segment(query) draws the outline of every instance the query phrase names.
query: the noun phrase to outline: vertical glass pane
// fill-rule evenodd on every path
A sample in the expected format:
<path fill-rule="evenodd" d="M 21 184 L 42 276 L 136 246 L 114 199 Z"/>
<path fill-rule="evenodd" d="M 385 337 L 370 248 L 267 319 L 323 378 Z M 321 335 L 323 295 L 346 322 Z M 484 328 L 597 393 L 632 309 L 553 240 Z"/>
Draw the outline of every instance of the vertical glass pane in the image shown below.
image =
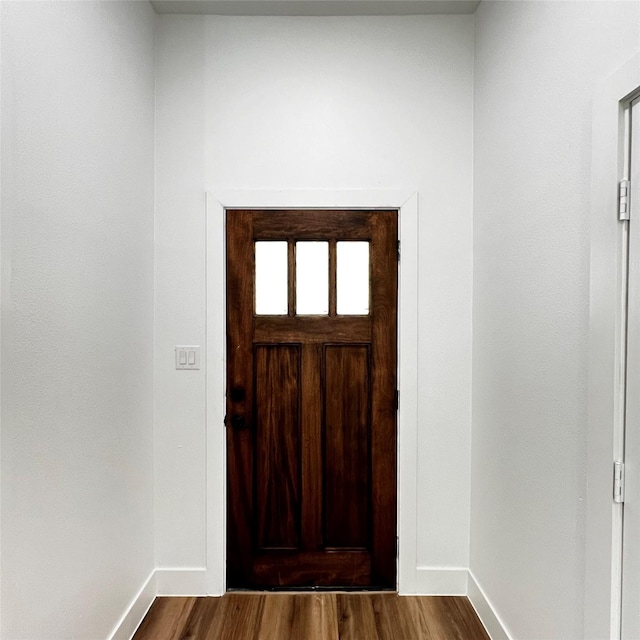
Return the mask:
<path fill-rule="evenodd" d="M 288 254 L 286 241 L 271 242 L 267 241 L 257 241 L 255 245 L 255 301 L 256 315 L 288 315 Z"/>
<path fill-rule="evenodd" d="M 369 313 L 369 242 L 337 242 L 337 313 L 343 315 L 365 315 Z"/>
<path fill-rule="evenodd" d="M 307 242 L 296 242 L 296 315 L 328 315 L 328 285 L 329 279 L 328 242 Z"/>

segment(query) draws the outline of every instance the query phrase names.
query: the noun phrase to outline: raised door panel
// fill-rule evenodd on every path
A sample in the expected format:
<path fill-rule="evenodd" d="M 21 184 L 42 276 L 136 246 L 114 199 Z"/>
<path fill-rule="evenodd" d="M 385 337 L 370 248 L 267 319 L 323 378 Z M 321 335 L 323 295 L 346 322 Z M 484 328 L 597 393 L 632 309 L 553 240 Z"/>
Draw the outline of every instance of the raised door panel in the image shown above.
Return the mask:
<path fill-rule="evenodd" d="M 300 544 L 300 444 L 299 421 L 300 371 L 300 348 L 296 345 L 258 345 L 255 349 L 255 448 L 255 500 L 257 515 L 257 549 L 297 549 Z"/>
<path fill-rule="evenodd" d="M 327 547 L 369 548 L 371 531 L 369 495 L 371 470 L 370 461 L 370 393 L 369 346 L 331 345 L 325 347 L 324 357 L 325 447 L 325 543 Z"/>

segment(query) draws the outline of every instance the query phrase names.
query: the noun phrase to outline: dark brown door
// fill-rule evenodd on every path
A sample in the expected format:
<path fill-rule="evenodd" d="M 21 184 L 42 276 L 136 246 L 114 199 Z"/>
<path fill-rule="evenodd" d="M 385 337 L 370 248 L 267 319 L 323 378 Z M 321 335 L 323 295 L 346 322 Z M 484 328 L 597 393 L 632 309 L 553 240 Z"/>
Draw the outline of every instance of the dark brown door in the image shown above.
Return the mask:
<path fill-rule="evenodd" d="M 397 211 L 285 211 L 227 210 L 227 406 L 228 498 L 227 574 L 228 588 L 307 587 L 311 586 L 396 588 L 396 361 L 397 327 Z"/>

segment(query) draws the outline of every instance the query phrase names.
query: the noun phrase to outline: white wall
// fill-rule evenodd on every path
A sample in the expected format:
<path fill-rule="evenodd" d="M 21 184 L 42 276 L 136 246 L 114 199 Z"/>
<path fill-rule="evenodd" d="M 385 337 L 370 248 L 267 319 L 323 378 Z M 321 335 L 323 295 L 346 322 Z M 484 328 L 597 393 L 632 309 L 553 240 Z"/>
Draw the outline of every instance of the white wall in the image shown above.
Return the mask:
<path fill-rule="evenodd" d="M 2 2 L 2 406 L 2 639 L 105 639 L 153 570 L 153 431 L 152 427 L 154 16 L 149 4 L 140 2 Z"/>
<path fill-rule="evenodd" d="M 638 51 L 640 40 L 640 5 L 636 2 L 483 2 L 476 14 L 475 104 L 473 358 L 473 420 L 471 494 L 471 571 L 515 639 L 581 639 L 590 632 L 583 626 L 585 515 L 589 293 L 589 210 L 592 101 L 596 85 Z"/>
<path fill-rule="evenodd" d="M 473 17 L 341 18 L 234 18 L 191 16 L 164 16 L 159 19 L 157 70 L 155 410 L 156 422 L 156 560 L 160 567 L 203 567 L 205 563 L 205 372 L 175 372 L 173 349 L 177 343 L 205 344 L 205 278 L 204 189 L 313 189 L 406 188 L 420 191 L 419 335 L 419 427 L 417 519 L 419 523 L 417 553 L 419 567 L 464 567 L 468 565 L 471 335 L 471 180 Z M 429 591 L 437 588 L 425 570 L 418 588 Z M 208 498 L 220 502 L 222 494 Z"/>
<path fill-rule="evenodd" d="M 206 502 L 223 496 L 205 496 L 205 372 L 175 372 L 173 345 L 205 342 L 204 189 L 415 189 L 420 193 L 419 416 L 417 539 L 418 591 L 438 591 L 428 569 L 467 567 L 471 523 L 471 570 L 515 638 L 578 638 L 583 637 L 585 456 L 586 446 L 589 204 L 591 101 L 596 83 L 638 50 L 640 17 L 637 2 L 484 2 L 475 15 L 475 70 L 473 17 L 345 18 L 237 18 L 173 16 L 160 17 L 156 51 L 155 392 L 155 444 L 152 433 L 153 155 L 153 16 L 147 3 L 2 3 L 2 458 L 2 638 L 105 638 L 153 568 L 153 516 L 155 520 L 155 563 L 164 568 L 204 567 L 206 559 Z M 474 278 L 473 455 L 470 475 L 472 266 Z M 475 71 L 475 168 L 472 176 L 472 91 Z M 151 510 L 155 464 L 155 514 Z"/>

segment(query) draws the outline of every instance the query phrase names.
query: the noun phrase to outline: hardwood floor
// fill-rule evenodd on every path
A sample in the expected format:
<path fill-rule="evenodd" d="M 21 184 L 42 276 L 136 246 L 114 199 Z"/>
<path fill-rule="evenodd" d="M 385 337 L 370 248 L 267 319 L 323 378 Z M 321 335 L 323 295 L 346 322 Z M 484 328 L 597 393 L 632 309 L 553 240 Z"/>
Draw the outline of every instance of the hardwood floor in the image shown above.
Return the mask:
<path fill-rule="evenodd" d="M 157 598 L 132 640 L 490 640 L 467 598 L 451 597 L 399 596 L 393 593 L 259 593 L 231 592 L 220 598 L 192 597 L 163 597 Z"/>

